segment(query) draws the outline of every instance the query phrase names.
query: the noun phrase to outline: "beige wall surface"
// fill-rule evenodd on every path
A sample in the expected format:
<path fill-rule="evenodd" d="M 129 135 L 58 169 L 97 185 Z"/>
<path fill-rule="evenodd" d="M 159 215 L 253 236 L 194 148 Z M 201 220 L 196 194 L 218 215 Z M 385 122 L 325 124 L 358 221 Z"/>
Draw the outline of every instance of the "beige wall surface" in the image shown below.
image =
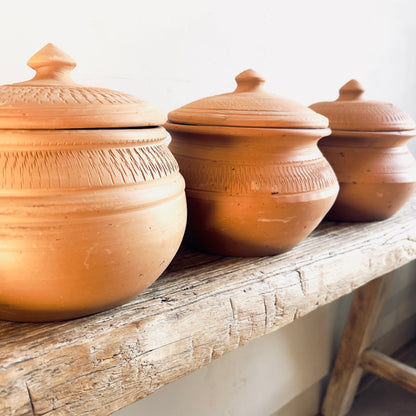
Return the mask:
<path fill-rule="evenodd" d="M 266 78 L 269 90 L 308 105 L 316 101 L 336 99 L 339 88 L 352 77 L 357 79 L 367 88 L 366 97 L 394 102 L 416 119 L 416 2 L 412 0 L 260 0 L 256 1 L 236 0 L 164 0 L 141 1 L 135 0 L 75 0 L 68 2 L 49 0 L 27 1 L 15 0 L 1 2 L 2 22 L 0 29 L 2 64 L 0 70 L 0 84 L 13 83 L 30 78 L 34 72 L 24 64 L 32 54 L 49 42 L 55 43 L 79 63 L 72 76 L 79 83 L 125 91 L 154 103 L 166 113 L 192 100 L 233 90 L 235 86 L 234 77 L 246 68 L 253 68 Z M 278 331 L 255 341 L 117 413 L 117 416 L 161 415 L 178 416 L 311 416 L 315 413 L 346 317 L 351 297 L 345 297 Z M 393 341 L 383 341 L 387 349 L 397 347 L 409 337 L 416 313 L 415 303 L 414 265 L 399 272 L 378 332 L 379 340 L 386 332 L 394 331 Z M 416 155 L 416 138 L 409 144 Z"/>

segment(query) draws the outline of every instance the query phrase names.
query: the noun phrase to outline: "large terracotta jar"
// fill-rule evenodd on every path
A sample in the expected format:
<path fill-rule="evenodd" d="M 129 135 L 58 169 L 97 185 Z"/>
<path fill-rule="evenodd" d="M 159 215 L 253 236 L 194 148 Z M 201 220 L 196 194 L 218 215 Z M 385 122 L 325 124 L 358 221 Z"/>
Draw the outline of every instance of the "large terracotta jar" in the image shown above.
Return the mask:
<path fill-rule="evenodd" d="M 332 135 L 319 141 L 319 147 L 334 169 L 340 183 L 340 190 L 337 200 L 328 215 L 329 219 L 345 221 L 363 221 L 382 220 L 390 217 L 404 205 L 416 188 L 416 162 L 406 145 L 409 139 L 416 135 L 415 123 L 404 111 L 389 103 L 378 101 L 368 101 L 363 98 L 364 89 L 357 81 L 351 80 L 340 89 L 339 98 L 333 102 L 322 102 L 311 105 L 312 109 L 328 117 Z"/>
<path fill-rule="evenodd" d="M 204 250 L 232 256 L 257 256 L 281 253 L 292 248 L 309 234 L 319 223 L 331 206 L 338 192 L 338 184 L 332 169 L 317 147 L 317 140 L 330 133 L 327 119 L 293 101 L 267 92 L 263 87 L 264 79 L 251 69 L 236 76 L 237 86 L 235 92 L 202 99 L 184 106 L 170 113 L 166 127 L 172 136 L 171 150 L 177 159 L 182 173 L 185 177 L 188 206 L 188 226 L 187 237 L 190 243 Z"/>
<path fill-rule="evenodd" d="M 84 87 L 73 82 L 69 74 L 76 62 L 50 43 L 30 59 L 28 65 L 37 71 L 35 77 L 29 81 L 0 87 L 0 319 L 23 321 L 61 320 L 89 314 L 122 304 L 149 286 L 165 269 L 178 249 L 186 225 L 186 205 L 183 179 L 179 173 L 176 161 L 164 143 L 166 132 L 161 125 L 166 119 L 155 107 L 132 96 L 107 89 Z"/>

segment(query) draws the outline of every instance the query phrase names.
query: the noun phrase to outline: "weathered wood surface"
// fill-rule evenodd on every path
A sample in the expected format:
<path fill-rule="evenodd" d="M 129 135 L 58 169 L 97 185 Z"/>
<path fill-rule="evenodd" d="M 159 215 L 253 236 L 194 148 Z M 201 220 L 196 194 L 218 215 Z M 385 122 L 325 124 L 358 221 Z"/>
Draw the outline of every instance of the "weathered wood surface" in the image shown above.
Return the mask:
<path fill-rule="evenodd" d="M 393 273 L 389 273 L 377 279 L 371 281 L 356 291 L 353 300 L 336 359 L 322 406 L 321 412 L 322 416 L 345 416 L 349 411 L 353 402 L 363 370 L 360 364 L 363 351 L 369 346 L 372 341 L 381 312 L 386 298 Z"/>
<path fill-rule="evenodd" d="M 416 395 L 416 369 L 375 350 L 368 350 L 363 352 L 361 360 L 361 365 L 363 369 L 372 373 L 407 390 Z"/>
<path fill-rule="evenodd" d="M 126 305 L 110 311 L 80 319 L 61 323 L 21 324 L 0 321 L 0 415 L 75 415 L 80 416 L 107 415 L 153 392 L 157 389 L 207 364 L 212 360 L 254 339 L 277 329 L 321 306 L 349 293 L 356 288 L 415 259 L 416 255 L 416 196 L 396 216 L 384 222 L 352 224 L 323 223 L 312 235 L 290 252 L 279 256 L 259 258 L 227 258 L 181 250 L 167 272 L 148 290 Z"/>

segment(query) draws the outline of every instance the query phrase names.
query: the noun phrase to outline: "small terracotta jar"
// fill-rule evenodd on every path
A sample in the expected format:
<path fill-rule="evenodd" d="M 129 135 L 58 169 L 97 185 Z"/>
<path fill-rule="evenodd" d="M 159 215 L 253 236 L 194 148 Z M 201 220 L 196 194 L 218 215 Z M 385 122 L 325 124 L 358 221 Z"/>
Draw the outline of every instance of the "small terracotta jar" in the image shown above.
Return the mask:
<path fill-rule="evenodd" d="M 164 115 L 153 106 L 132 96 L 107 89 L 85 87 L 72 82 L 69 73 L 76 64 L 71 58 L 50 43 L 30 59 L 28 65 L 36 70 L 36 76 L 30 81 L 0 87 L 0 319 L 23 321 L 39 321 L 68 319 L 104 310 L 126 302 L 150 285 L 166 268 L 180 245 L 186 224 L 186 204 L 183 179 L 179 172 L 177 163 L 165 144 Z"/>
<path fill-rule="evenodd" d="M 338 100 L 331 102 L 314 103 L 310 108 L 328 117 L 332 135 L 319 141 L 319 147 L 334 169 L 340 183 L 340 190 L 337 200 L 328 215 L 329 219 L 345 221 L 362 221 L 383 220 L 393 215 L 409 199 L 416 187 L 416 162 L 405 144 L 416 134 L 414 122 L 405 112 L 389 103 L 378 101 L 368 101 L 363 99 L 364 88 L 356 81 L 352 80 L 340 88 Z"/>
<path fill-rule="evenodd" d="M 185 177 L 188 206 L 188 227 L 187 236 L 191 244 L 204 250 L 232 256 L 257 256 L 281 253 L 292 248 L 309 234 L 319 223 L 331 206 L 338 192 L 338 185 L 334 172 L 319 150 L 316 144 L 321 137 L 329 134 L 327 119 L 294 101 L 269 93 L 263 89 L 264 78 L 252 70 L 247 70 L 236 77 L 237 87 L 234 92 L 202 99 L 184 106 L 170 113 L 166 127 L 172 136 L 171 150 L 177 159 L 182 173 Z"/>

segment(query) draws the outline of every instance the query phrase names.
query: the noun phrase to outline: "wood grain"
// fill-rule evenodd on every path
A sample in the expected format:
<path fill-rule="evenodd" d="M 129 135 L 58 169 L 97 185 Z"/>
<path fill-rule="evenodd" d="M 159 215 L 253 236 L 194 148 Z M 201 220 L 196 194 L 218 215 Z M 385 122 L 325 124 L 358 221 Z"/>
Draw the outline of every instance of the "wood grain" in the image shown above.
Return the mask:
<path fill-rule="evenodd" d="M 364 370 L 368 371 L 405 389 L 414 394 L 416 394 L 416 369 L 375 350 L 366 350 L 362 355 L 360 364 Z"/>
<path fill-rule="evenodd" d="M 323 223 L 313 234 L 291 251 L 283 255 L 259 258 L 230 258 L 194 252 L 183 247 L 165 274 L 147 290 L 130 303 L 113 310 L 88 317 L 65 322 L 37 324 L 22 324 L 0 321 L 0 415 L 46 415 L 50 416 L 63 415 L 107 415 L 150 394 L 159 388 L 201 367 L 256 338 L 276 330 L 319 307 L 333 301 L 370 281 L 416 259 L 416 196 L 396 215 L 387 221 L 370 223 Z"/>
<path fill-rule="evenodd" d="M 360 381 L 363 369 L 360 365 L 362 353 L 371 343 L 375 332 L 379 317 L 381 312 L 388 292 L 388 287 L 394 274 L 390 273 L 375 280 L 371 281 L 356 291 L 351 307 L 338 352 L 324 400 L 322 406 L 321 412 L 322 416 L 344 416 L 349 412 Z"/>

